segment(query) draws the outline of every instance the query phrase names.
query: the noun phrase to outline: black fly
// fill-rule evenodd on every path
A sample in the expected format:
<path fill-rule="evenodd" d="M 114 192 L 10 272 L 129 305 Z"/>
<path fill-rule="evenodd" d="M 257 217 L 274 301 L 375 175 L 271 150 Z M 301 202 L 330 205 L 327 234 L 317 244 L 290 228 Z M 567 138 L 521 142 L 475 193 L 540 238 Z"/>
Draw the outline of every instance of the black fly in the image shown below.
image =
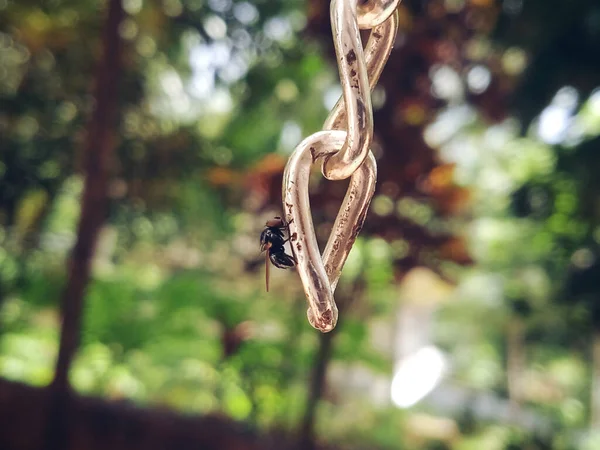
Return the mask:
<path fill-rule="evenodd" d="M 265 228 L 260 236 L 261 252 L 266 251 L 266 290 L 269 291 L 269 260 L 276 268 L 286 269 L 294 267 L 297 262 L 294 257 L 285 253 L 284 245 L 289 239 L 285 239 L 283 231 L 289 227 L 281 217 L 277 217 L 267 221 Z"/>

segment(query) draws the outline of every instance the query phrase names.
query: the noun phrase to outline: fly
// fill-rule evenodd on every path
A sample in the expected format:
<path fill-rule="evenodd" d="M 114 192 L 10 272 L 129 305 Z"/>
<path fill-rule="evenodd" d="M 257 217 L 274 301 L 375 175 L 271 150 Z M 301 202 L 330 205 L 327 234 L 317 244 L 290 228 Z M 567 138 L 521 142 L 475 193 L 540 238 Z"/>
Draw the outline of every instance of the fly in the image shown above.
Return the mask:
<path fill-rule="evenodd" d="M 276 217 L 267 221 L 265 227 L 260 236 L 261 252 L 265 252 L 266 264 L 266 290 L 269 291 L 269 279 L 270 271 L 269 260 L 276 268 L 287 269 L 295 267 L 297 262 L 294 256 L 290 255 L 285 252 L 284 244 L 290 239 L 286 239 L 283 231 L 288 229 L 288 226 L 281 217 Z"/>

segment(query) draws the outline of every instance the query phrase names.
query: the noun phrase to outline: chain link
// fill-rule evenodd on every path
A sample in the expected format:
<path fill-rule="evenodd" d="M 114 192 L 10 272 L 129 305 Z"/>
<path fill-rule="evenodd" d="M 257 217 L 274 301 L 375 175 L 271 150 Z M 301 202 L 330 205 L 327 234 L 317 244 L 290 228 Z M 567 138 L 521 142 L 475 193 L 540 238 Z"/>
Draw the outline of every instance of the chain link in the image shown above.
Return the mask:
<path fill-rule="evenodd" d="M 377 27 L 383 23 L 397 11 L 400 0 L 359 0 L 358 9 L 358 25 L 360 29 L 369 29 Z"/>
<path fill-rule="evenodd" d="M 363 0 L 358 8 L 355 0 L 331 0 L 331 21 L 343 94 L 324 123 L 324 130 L 307 137 L 295 149 L 286 166 L 282 188 L 284 215 L 289 227 L 291 246 L 297 261 L 297 267 L 308 302 L 307 318 L 313 327 L 323 332 L 331 331 L 337 323 L 338 311 L 333 296 L 344 264 L 359 232 L 362 228 L 375 188 L 377 171 L 375 159 L 369 149 L 372 140 L 373 126 L 370 92 L 376 84 L 393 46 L 398 26 L 398 19 L 395 10 L 400 0 Z M 311 168 L 319 159 L 323 162 L 322 171 L 326 178 L 336 180 L 350 178 L 350 183 L 321 258 L 311 215 L 308 190 Z M 363 51 L 358 27 L 372 28 L 370 37 Z"/>
<path fill-rule="evenodd" d="M 360 166 L 366 157 L 369 150 L 373 134 L 373 123 L 371 99 L 365 59 L 358 27 L 357 18 L 356 0 L 331 0 L 331 22 L 339 73 L 343 94 L 346 113 L 346 121 L 344 129 L 348 132 L 344 146 L 335 154 L 326 158 L 323 167 L 324 176 L 331 180 L 339 180 L 347 178 Z"/>
<path fill-rule="evenodd" d="M 395 12 L 382 24 L 374 28 L 370 34 L 364 54 L 366 70 L 368 74 L 368 82 L 370 90 L 373 90 L 377 83 L 393 47 L 398 27 L 398 16 Z M 325 177 L 331 180 L 337 180 L 344 179 L 351 175 L 364 160 L 369 152 L 369 147 L 352 146 L 347 140 L 339 152 L 324 160 L 322 167 L 322 172 Z M 347 81 L 347 87 L 327 118 L 323 126 L 324 130 L 333 129 L 345 129 L 355 122 L 347 120 L 347 111 L 345 99 L 350 98 L 352 102 L 361 102 L 362 92 L 356 94 L 360 98 L 355 98 L 356 84 L 352 84 L 352 81 L 348 81 L 341 75 L 342 86 Z M 365 126 L 363 132 L 367 134 L 370 142 L 372 135 L 372 114 L 371 112 L 369 128 Z M 338 36 L 336 42 L 336 48 L 343 48 L 342 37 Z M 346 72 L 347 68 L 340 64 L 340 73 Z M 366 91 L 366 96 L 370 98 L 370 91 Z"/>

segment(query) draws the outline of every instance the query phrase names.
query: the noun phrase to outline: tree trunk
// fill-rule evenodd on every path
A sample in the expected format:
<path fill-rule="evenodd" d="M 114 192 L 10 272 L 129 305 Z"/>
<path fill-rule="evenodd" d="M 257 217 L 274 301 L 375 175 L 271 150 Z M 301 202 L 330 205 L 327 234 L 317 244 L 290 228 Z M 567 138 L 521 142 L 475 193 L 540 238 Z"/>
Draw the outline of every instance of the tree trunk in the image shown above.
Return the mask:
<path fill-rule="evenodd" d="M 365 288 L 363 282 L 359 279 L 346 289 L 338 288 L 337 293 L 337 302 L 339 317 L 337 325 L 335 329 L 328 333 L 323 333 L 319 335 L 319 346 L 314 365 L 309 388 L 305 413 L 300 425 L 299 430 L 298 449 L 305 450 L 311 450 L 316 448 L 315 435 L 315 429 L 317 406 L 325 390 L 327 370 L 332 358 L 333 341 L 339 330 L 343 314 L 352 304 L 362 297 Z"/>
<path fill-rule="evenodd" d="M 85 182 L 82 201 L 82 208 L 77 237 L 70 259 L 67 284 L 63 294 L 61 310 L 63 320 L 61 329 L 60 344 L 54 379 L 51 386 L 45 444 L 50 450 L 62 450 L 68 448 L 69 425 L 69 415 L 70 391 L 68 377 L 70 367 L 79 344 L 81 327 L 83 302 L 86 287 L 90 278 L 91 264 L 99 233 L 107 212 L 107 189 L 110 163 L 114 153 L 115 141 L 115 130 L 117 123 L 117 89 L 121 66 L 121 41 L 118 29 L 124 14 L 121 0 L 110 0 L 102 38 L 102 54 L 96 75 L 94 92 L 95 108 L 88 127 L 84 158 Z"/>
<path fill-rule="evenodd" d="M 591 430 L 600 430 L 600 330 L 594 330 L 592 341 L 592 375 L 591 398 L 591 404 L 590 409 L 591 413 L 590 426 Z"/>
<path fill-rule="evenodd" d="M 331 332 L 319 335 L 319 348 L 316 356 L 309 389 L 305 413 L 299 429 L 300 436 L 299 449 L 306 450 L 311 450 L 315 448 L 315 427 L 317 406 L 324 392 L 327 371 L 331 358 L 333 339 L 336 334 L 336 329 Z"/>
<path fill-rule="evenodd" d="M 513 315 L 509 320 L 507 328 L 507 383 L 510 411 L 512 417 L 515 418 L 519 413 L 522 401 L 522 382 L 526 361 L 524 341 L 525 328 L 523 320 L 520 316 Z"/>

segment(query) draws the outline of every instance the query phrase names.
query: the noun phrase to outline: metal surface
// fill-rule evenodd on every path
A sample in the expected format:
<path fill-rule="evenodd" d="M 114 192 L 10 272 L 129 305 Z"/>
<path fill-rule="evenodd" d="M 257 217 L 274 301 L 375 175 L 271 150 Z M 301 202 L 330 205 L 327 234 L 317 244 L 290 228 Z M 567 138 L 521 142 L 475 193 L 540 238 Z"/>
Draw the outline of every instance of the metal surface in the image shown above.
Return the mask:
<path fill-rule="evenodd" d="M 375 189 L 376 179 L 376 163 L 372 155 L 352 176 L 348 188 L 321 259 L 313 225 L 308 192 L 309 179 L 312 165 L 320 158 L 336 152 L 344 143 L 346 136 L 345 131 L 323 131 L 314 134 L 302 141 L 291 156 L 284 173 L 283 190 L 284 215 L 289 227 L 290 243 L 297 261 L 297 269 L 302 281 L 309 306 L 308 319 L 312 326 L 324 332 L 333 330 L 337 322 L 338 313 L 333 294 L 345 262 L 355 240 L 364 222 L 369 205 Z"/>
<path fill-rule="evenodd" d="M 368 0 L 364 1 L 358 0 L 358 24 L 360 29 L 369 29 L 380 25 L 388 19 L 391 15 L 395 13 L 400 2 L 400 0 Z"/>
<path fill-rule="evenodd" d="M 392 49 L 398 27 L 397 0 L 378 0 L 362 1 L 358 12 L 355 0 L 331 0 L 331 20 L 343 96 L 337 103 L 324 124 L 324 130 L 311 135 L 299 144 L 291 156 L 285 169 L 282 190 L 284 215 L 289 227 L 291 247 L 297 260 L 297 267 L 308 303 L 308 319 L 313 327 L 323 332 L 331 331 L 337 323 L 338 311 L 333 295 L 343 267 L 358 234 L 362 228 L 375 188 L 377 172 L 375 159 L 370 151 L 373 132 L 373 122 L 370 92 L 376 84 Z M 338 180 L 352 177 L 322 256 L 320 255 L 312 219 L 308 191 L 311 169 L 314 164 L 322 164 L 322 173 L 327 179 Z M 365 50 L 363 51 L 358 25 L 362 28 L 373 28 Z"/>
<path fill-rule="evenodd" d="M 391 52 L 396 38 L 398 27 L 398 15 L 396 11 L 387 21 L 373 29 L 369 37 L 364 53 L 369 85 L 371 91 L 375 88 Z M 323 129 L 345 129 L 346 125 L 346 115 L 344 97 L 342 96 L 337 102 L 323 125 Z"/>
<path fill-rule="evenodd" d="M 339 180 L 348 178 L 363 162 L 368 154 L 373 134 L 373 123 L 371 99 L 365 59 L 356 17 L 356 5 L 353 0 L 331 0 L 331 23 L 346 114 L 346 122 L 344 128 L 348 133 L 344 145 L 337 153 L 326 159 L 323 165 L 323 172 L 325 177 L 331 180 Z"/>

